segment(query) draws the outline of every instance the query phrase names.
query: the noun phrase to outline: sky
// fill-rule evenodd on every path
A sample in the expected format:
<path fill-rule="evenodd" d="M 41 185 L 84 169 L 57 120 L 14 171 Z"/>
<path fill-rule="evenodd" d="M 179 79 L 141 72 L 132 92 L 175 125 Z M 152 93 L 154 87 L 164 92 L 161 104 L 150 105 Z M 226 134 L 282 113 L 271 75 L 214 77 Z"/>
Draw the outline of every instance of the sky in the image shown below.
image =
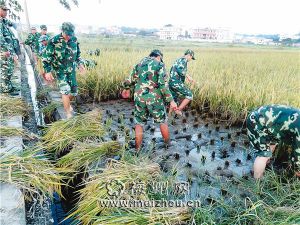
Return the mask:
<path fill-rule="evenodd" d="M 153 0 L 149 1 L 145 0 L 79 0 L 79 7 L 73 6 L 71 11 L 66 10 L 60 5 L 58 0 L 27 0 L 30 24 L 38 24 L 59 25 L 66 21 L 82 25 L 90 25 L 98 27 L 117 26 L 125 26 L 143 28 L 160 28 L 167 24 L 172 24 L 176 26 L 181 26 L 189 28 L 193 28 L 197 27 L 202 28 L 206 27 L 217 28 L 219 27 L 231 29 L 235 33 L 260 34 L 293 34 L 300 33 L 300 0 Z M 21 13 L 21 23 L 25 23 L 25 13 Z M 21 4 L 25 0 L 20 0 Z"/>

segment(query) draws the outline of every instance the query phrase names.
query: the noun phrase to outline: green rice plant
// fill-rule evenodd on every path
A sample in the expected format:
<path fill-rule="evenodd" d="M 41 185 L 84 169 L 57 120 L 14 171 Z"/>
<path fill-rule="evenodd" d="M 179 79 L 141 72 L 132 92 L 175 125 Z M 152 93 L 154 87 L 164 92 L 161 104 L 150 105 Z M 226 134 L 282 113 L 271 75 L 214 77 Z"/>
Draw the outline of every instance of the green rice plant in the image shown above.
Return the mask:
<path fill-rule="evenodd" d="M 52 102 L 46 106 L 42 108 L 42 111 L 45 116 L 45 117 L 50 118 L 58 107 L 62 106 L 62 103 L 60 102 Z"/>
<path fill-rule="evenodd" d="M 46 99 L 47 99 L 48 92 L 49 92 L 54 88 L 51 88 L 47 86 L 48 87 L 39 88 L 36 93 L 36 98 L 40 101 Z"/>
<path fill-rule="evenodd" d="M 112 212 L 113 208 L 102 207 L 98 204 L 98 200 L 110 199 L 109 191 L 107 188 L 107 184 L 110 184 L 110 188 L 114 191 L 118 190 L 120 182 L 125 185 L 125 189 L 127 191 L 132 182 L 143 181 L 143 183 L 147 183 L 151 181 L 159 179 L 160 175 L 160 168 L 158 164 L 147 161 L 140 159 L 136 164 L 128 163 L 127 162 L 111 160 L 104 169 L 99 169 L 101 173 L 97 173 L 89 177 L 85 184 L 84 188 L 80 190 L 80 200 L 77 207 L 74 212 L 70 214 L 70 217 L 75 217 L 85 224 L 88 224 L 94 220 L 92 219 L 100 213 L 106 215 Z M 125 193 L 121 196 L 117 196 L 118 200 L 120 198 L 130 199 L 131 197 L 130 193 Z M 143 195 L 137 196 L 141 199 L 147 199 L 147 195 L 141 194 Z"/>
<path fill-rule="evenodd" d="M 274 171 L 267 171 L 262 180 L 256 182 L 254 179 L 242 180 L 235 178 L 235 181 L 240 183 L 235 191 L 231 184 L 227 184 L 226 189 L 230 194 L 230 201 L 223 199 L 215 199 L 214 203 L 208 205 L 203 204 L 201 208 L 195 210 L 194 216 L 193 216 L 197 224 L 201 224 L 205 223 L 210 224 L 271 224 L 298 224 L 300 221 L 300 181 L 296 178 L 286 178 L 286 176 L 275 174 Z"/>
<path fill-rule="evenodd" d="M 0 117 L 7 116 L 11 117 L 12 116 L 19 115 L 23 116 L 27 115 L 28 109 L 28 107 L 24 100 L 23 100 L 20 98 L 16 98 L 10 97 L 6 95 L 2 94 L 0 94 Z"/>
<path fill-rule="evenodd" d="M 57 165 L 60 167 L 65 167 L 70 168 L 74 170 L 79 170 L 79 168 L 86 167 L 86 168 L 92 164 L 97 164 L 101 162 L 104 158 L 105 157 L 113 156 L 117 154 L 121 151 L 121 146 L 118 142 L 114 141 L 109 141 L 111 142 L 97 143 L 76 143 L 76 144 L 73 148 L 70 153 L 67 154 L 62 157 L 57 161 Z"/>
<path fill-rule="evenodd" d="M 126 209 L 116 211 L 107 215 L 101 215 L 93 217 L 94 222 L 91 224 L 96 224 L 111 225 L 115 224 L 134 225 L 136 224 L 141 225 L 146 225 L 169 224 L 185 224 L 186 221 L 190 220 L 191 216 L 187 208 L 171 208 L 173 209 L 165 208 L 159 208 L 161 209 L 156 208 L 150 209 L 147 208 L 143 209 L 130 209 L 126 210 Z"/>
<path fill-rule="evenodd" d="M 54 154 L 58 155 L 67 148 L 72 146 L 75 142 L 95 138 L 100 138 L 105 132 L 102 126 L 101 121 L 101 114 L 99 110 L 93 110 L 93 111 L 80 115 L 71 118 L 67 120 L 63 120 L 55 122 L 49 127 L 42 139 L 43 140 L 42 145 L 48 152 L 56 153 Z"/>
<path fill-rule="evenodd" d="M 40 199 L 47 197 L 52 197 L 53 192 L 57 192 L 58 194 L 62 196 L 61 190 L 62 184 L 63 186 L 62 179 L 68 178 L 61 173 L 71 172 L 66 168 L 55 168 L 53 163 L 45 157 L 45 155 L 38 149 L 27 149 L 18 155 L 2 154 L 0 158 L 0 181 L 3 182 L 13 184 L 25 191 L 25 195 L 26 193 L 28 198 L 36 194 Z"/>
<path fill-rule="evenodd" d="M 22 128 L 17 128 L 13 127 L 1 126 L 0 124 L 0 135 L 3 137 L 20 136 L 27 139 L 36 139 L 39 137 L 34 134 L 32 133 L 29 133 Z"/>

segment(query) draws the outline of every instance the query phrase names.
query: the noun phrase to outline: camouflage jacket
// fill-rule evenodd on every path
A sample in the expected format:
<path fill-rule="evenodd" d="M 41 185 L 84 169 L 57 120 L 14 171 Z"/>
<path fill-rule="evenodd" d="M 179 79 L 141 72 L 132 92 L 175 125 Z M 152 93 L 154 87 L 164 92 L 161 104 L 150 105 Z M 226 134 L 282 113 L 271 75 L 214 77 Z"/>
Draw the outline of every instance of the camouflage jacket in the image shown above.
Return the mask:
<path fill-rule="evenodd" d="M 37 32 L 34 34 L 30 33 L 24 43 L 25 43 L 25 44 L 30 46 L 32 50 L 33 51 L 37 53 L 39 52 L 39 39 L 41 35 L 41 34 Z"/>
<path fill-rule="evenodd" d="M 184 84 L 187 71 L 187 59 L 184 57 L 180 57 L 182 58 L 177 59 L 172 66 L 170 70 L 170 82 L 182 81 Z"/>
<path fill-rule="evenodd" d="M 84 65 L 86 69 L 94 69 L 96 67 L 97 63 L 95 60 L 86 59 L 82 59 L 83 65 Z"/>
<path fill-rule="evenodd" d="M 141 60 L 141 62 L 134 67 L 130 75 L 124 82 L 124 88 L 127 89 L 134 85 L 134 100 L 140 100 L 147 99 L 147 102 L 152 103 L 151 99 L 155 100 L 155 98 L 161 98 L 168 102 L 172 102 L 173 98 L 167 85 L 165 79 L 166 74 L 164 64 L 155 60 L 154 58 L 150 57 L 146 57 Z"/>
<path fill-rule="evenodd" d="M 15 37 L 11 30 L 10 31 L 9 25 L 10 21 L 4 18 L 0 18 L 0 52 L 5 52 L 9 51 L 12 55 L 15 55 L 14 45 L 14 41 Z"/>
<path fill-rule="evenodd" d="M 45 51 L 44 51 L 42 59 L 44 68 L 46 73 L 50 72 L 54 70 L 58 73 L 71 73 L 75 71 L 76 64 L 84 64 L 80 56 L 80 51 L 79 44 L 76 37 L 72 37 L 67 43 L 63 38 L 62 34 L 58 34 L 49 40 Z"/>
<path fill-rule="evenodd" d="M 251 145 L 256 149 L 257 155 L 267 157 L 271 157 L 272 153 L 269 148 L 269 144 L 284 144 L 289 145 L 292 147 L 296 154 L 300 155 L 300 110 L 298 109 L 282 105 L 266 105 L 268 106 L 263 106 L 255 110 L 250 113 L 247 119 L 247 130 Z"/>
<path fill-rule="evenodd" d="M 44 51 L 45 51 L 47 46 L 43 45 L 43 44 L 40 40 L 39 43 L 39 55 L 42 56 Z M 47 33 L 46 35 L 48 38 L 48 42 L 50 38 L 50 37 Z"/>

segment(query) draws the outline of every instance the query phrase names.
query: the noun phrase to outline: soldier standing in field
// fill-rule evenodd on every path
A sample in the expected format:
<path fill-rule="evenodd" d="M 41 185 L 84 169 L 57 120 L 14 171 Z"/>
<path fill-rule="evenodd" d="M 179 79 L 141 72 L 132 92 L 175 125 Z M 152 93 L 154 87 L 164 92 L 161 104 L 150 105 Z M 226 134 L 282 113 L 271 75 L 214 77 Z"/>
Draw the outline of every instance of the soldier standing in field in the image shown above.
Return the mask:
<path fill-rule="evenodd" d="M 47 35 L 50 39 L 50 37 L 47 33 L 47 26 L 45 25 L 40 25 L 41 32 L 40 33 L 41 37 L 43 35 Z"/>
<path fill-rule="evenodd" d="M 170 70 L 169 87 L 173 97 L 175 101 L 179 106 L 178 107 L 175 112 L 176 114 L 181 115 L 182 115 L 182 111 L 188 104 L 193 98 L 193 95 L 191 91 L 185 84 L 185 80 L 186 78 L 189 83 L 194 83 L 193 79 L 187 73 L 187 63 L 191 61 L 191 60 L 195 60 L 194 56 L 194 52 L 189 49 L 185 51 L 184 56 L 176 60 L 172 66 Z M 183 99 L 181 103 L 179 104 L 179 99 Z M 169 112 L 171 114 L 173 110 L 171 108 Z"/>
<path fill-rule="evenodd" d="M 300 110 L 298 109 L 282 105 L 267 105 L 254 110 L 249 115 L 246 122 L 248 135 L 251 144 L 256 151 L 257 156 L 254 162 L 254 177 L 257 179 L 262 177 L 266 166 L 272 155 L 274 155 L 275 150 L 284 151 L 283 154 L 289 154 L 287 150 L 281 147 L 284 146 L 292 146 L 291 161 L 297 171 L 295 172 L 296 176 L 300 177 Z"/>
<path fill-rule="evenodd" d="M 49 39 L 50 39 L 49 36 L 45 35 L 42 35 L 39 39 L 39 54 L 41 58 L 46 49 Z"/>
<path fill-rule="evenodd" d="M 46 25 L 42 25 L 40 26 L 41 30 L 41 34 L 39 40 L 39 50 L 38 52 L 40 57 L 42 57 L 42 53 L 46 47 L 47 43 L 50 38 L 50 37 L 47 33 L 47 27 Z"/>
<path fill-rule="evenodd" d="M 168 126 L 166 122 L 167 117 L 164 103 L 166 102 L 170 103 L 170 108 L 174 110 L 178 107 L 177 106 L 173 99 L 165 79 L 165 74 L 164 63 L 162 62 L 163 54 L 158 50 L 153 50 L 148 57 L 143 58 L 133 69 L 129 77 L 125 80 L 124 85 L 125 90 L 122 91 L 122 98 L 129 98 L 130 94 L 130 87 L 134 85 L 134 105 L 135 103 L 134 115 L 136 124 L 135 127 L 135 139 L 137 152 L 140 150 L 143 137 L 143 125 L 146 123 L 149 116 L 153 118 L 155 123 L 160 124 L 160 130 L 165 142 L 168 143 L 170 138 Z"/>
<path fill-rule="evenodd" d="M 1 60 L 0 65 L 0 88 L 1 93 L 9 93 L 14 94 L 14 93 L 17 89 L 12 85 L 11 78 L 13 74 L 14 68 L 14 61 L 18 61 L 18 57 L 16 54 L 14 47 L 14 39 L 15 39 L 14 35 L 10 29 L 9 28 L 10 23 L 11 22 L 6 19 L 7 15 L 7 11 L 10 9 L 4 4 L 6 3 L 0 3 L 0 58 Z"/>
<path fill-rule="evenodd" d="M 39 39 L 41 35 L 41 34 L 37 32 L 36 27 L 31 27 L 31 32 L 28 36 L 24 43 L 26 43 L 24 44 L 30 46 L 31 50 L 32 50 L 33 56 L 35 60 L 35 64 L 37 62 L 37 58 L 39 51 Z"/>
<path fill-rule="evenodd" d="M 74 36 L 74 32 L 75 28 L 73 24 L 69 22 L 63 22 L 61 30 L 63 31 L 49 40 L 46 50 L 44 52 L 42 59 L 45 72 L 45 79 L 50 82 L 54 81 L 53 72 L 57 75 L 57 83 L 59 87 L 60 91 L 62 95 L 62 100 L 66 114 L 67 118 L 72 117 L 73 111 L 70 102 L 78 93 L 77 89 L 76 72 L 76 66 L 78 66 L 81 73 L 85 71 L 82 60 L 80 56 L 80 51 L 79 44 L 76 37 Z"/>

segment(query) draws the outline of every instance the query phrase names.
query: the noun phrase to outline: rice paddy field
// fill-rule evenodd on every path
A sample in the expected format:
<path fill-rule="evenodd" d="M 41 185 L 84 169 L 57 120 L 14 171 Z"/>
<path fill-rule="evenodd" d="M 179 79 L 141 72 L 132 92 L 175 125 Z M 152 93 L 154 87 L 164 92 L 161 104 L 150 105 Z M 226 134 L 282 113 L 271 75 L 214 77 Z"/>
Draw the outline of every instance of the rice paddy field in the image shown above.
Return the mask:
<path fill-rule="evenodd" d="M 281 163 L 275 160 L 268 168 L 263 179 L 258 181 L 253 179 L 252 167 L 254 158 L 243 123 L 248 112 L 255 107 L 266 104 L 277 103 L 300 107 L 300 79 L 299 50 L 291 48 L 223 45 L 135 38 L 80 37 L 82 58 L 95 60 L 98 64 L 83 75 L 77 74 L 80 95 L 73 107 L 77 113 L 72 119 L 56 121 L 47 118 L 48 123 L 39 136 L 35 136 L 37 143 L 17 156 L 1 155 L 0 162 L 1 182 L 13 183 L 25 191 L 27 198 L 39 203 L 49 198 L 53 207 L 61 201 L 65 216 L 59 217 L 53 212 L 54 222 L 63 224 L 128 225 L 186 224 L 184 225 L 201 224 L 247 225 L 258 224 L 300 224 L 300 180 L 283 167 Z M 171 137 L 170 145 L 165 145 L 158 128 L 150 121 L 145 125 L 143 147 L 139 155 L 135 154 L 135 137 L 132 101 L 118 99 L 121 84 L 136 63 L 153 49 L 160 49 L 164 54 L 164 60 L 168 72 L 174 60 L 189 48 L 194 50 L 196 59 L 188 64 L 188 72 L 197 82 L 193 88 L 194 99 L 190 107 L 184 111 L 183 118 L 173 117 L 168 118 Z M 150 206 L 126 207 L 124 202 L 133 201 L 182 201 L 184 205 L 149 207 Z M 43 109 L 45 117 L 50 117 L 59 106 L 51 103 Z M 106 205 L 111 200 L 123 201 L 123 205 Z M 88 54 L 88 50 L 94 50 L 100 48 L 100 56 Z M 10 111 L 9 103 L 2 106 L 7 115 L 15 113 Z M 2 127 L 7 136 L 16 131 Z M 197 201 L 198 205 L 187 207 L 187 201 Z M 39 98 L 42 103 L 45 94 L 41 92 Z M 33 208 L 32 217 L 36 215 Z M 183 185 L 179 190 L 178 183 Z M 6 101 L 14 100 L 7 97 Z"/>
<path fill-rule="evenodd" d="M 80 83 L 81 94 L 90 96 L 97 101 L 117 98 L 118 91 L 121 83 L 130 72 L 133 66 L 142 58 L 148 55 L 152 49 L 160 49 L 163 53 L 167 71 L 169 71 L 172 64 L 176 59 L 182 56 L 185 50 L 189 48 L 195 51 L 196 60 L 188 63 L 188 73 L 196 80 L 197 84 L 193 87 L 194 99 L 192 103 L 192 107 L 198 109 L 205 107 L 209 107 L 210 112 L 217 115 L 220 118 L 226 119 L 232 122 L 243 121 L 248 111 L 258 106 L 274 103 L 289 105 L 295 107 L 300 107 L 300 100 L 299 96 L 300 88 L 300 68 L 299 64 L 300 54 L 299 49 L 291 48 L 252 46 L 242 46 L 207 44 L 196 42 L 166 41 L 149 39 L 127 38 L 86 38 L 82 37 L 81 42 L 82 56 L 89 59 L 94 58 L 98 64 L 95 69 L 91 70 L 84 76 L 77 75 Z M 86 54 L 87 50 L 102 49 L 99 57 L 92 57 Z"/>

